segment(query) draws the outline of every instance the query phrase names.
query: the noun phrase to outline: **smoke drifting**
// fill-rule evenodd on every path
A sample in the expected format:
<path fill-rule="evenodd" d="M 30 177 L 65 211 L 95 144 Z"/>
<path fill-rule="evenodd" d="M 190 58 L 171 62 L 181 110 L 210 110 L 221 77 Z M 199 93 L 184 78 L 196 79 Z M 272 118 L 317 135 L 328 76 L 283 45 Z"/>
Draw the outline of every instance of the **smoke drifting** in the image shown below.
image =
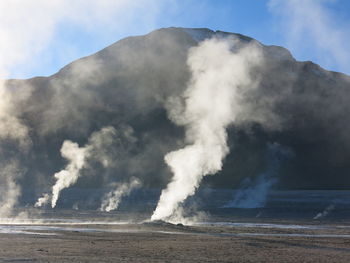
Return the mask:
<path fill-rule="evenodd" d="M 89 139 L 88 143 L 83 147 L 79 147 L 78 144 L 68 140 L 64 141 L 61 150 L 61 154 L 68 162 L 65 168 L 59 172 L 54 174 L 54 178 L 56 179 L 56 182 L 52 188 L 51 205 L 53 209 L 56 205 L 58 199 L 62 190 L 71 186 L 76 183 L 78 179 L 81 175 L 81 171 L 87 164 L 87 159 L 92 157 L 99 158 L 104 156 L 98 151 L 96 151 L 100 146 L 104 140 L 110 141 L 110 138 L 116 134 L 116 130 L 112 127 L 104 127 L 98 132 L 93 133 Z M 43 195 L 43 197 L 39 198 L 35 205 L 37 208 L 45 204 L 50 201 L 50 197 L 47 193 Z M 108 163 L 103 162 L 104 166 Z M 102 161 L 106 159 L 100 159 Z"/>
<path fill-rule="evenodd" d="M 52 198 L 51 205 L 53 209 L 55 207 L 60 193 L 63 189 L 68 187 L 74 184 L 78 179 L 80 175 L 80 171 L 83 167 L 85 163 L 86 159 L 87 151 L 87 147 L 80 148 L 78 144 L 70 141 L 65 141 L 62 146 L 61 151 L 61 156 L 68 160 L 69 164 L 67 165 L 65 169 L 55 174 L 54 176 L 57 181 L 56 182 L 52 189 Z"/>
<path fill-rule="evenodd" d="M 232 201 L 224 206 L 226 208 L 257 208 L 264 207 L 266 202 L 268 193 L 272 186 L 276 184 L 277 180 L 276 178 L 269 178 L 265 175 L 266 174 L 262 175 L 254 181 L 248 180 L 250 179 L 245 180 L 242 184 L 242 189 L 239 189 Z"/>
<path fill-rule="evenodd" d="M 317 214 L 313 219 L 315 220 L 323 218 L 328 216 L 336 207 L 334 204 L 330 204 L 332 205 L 327 206 L 324 211 Z"/>
<path fill-rule="evenodd" d="M 51 199 L 51 195 L 47 193 L 46 193 L 41 197 L 40 197 L 34 205 L 34 207 L 41 207 L 46 204 L 49 203 L 50 199 Z"/>
<path fill-rule="evenodd" d="M 228 208 L 255 208 L 264 207 L 266 203 L 269 192 L 274 185 L 278 182 L 279 178 L 279 173 L 280 167 L 283 161 L 292 157 L 292 153 L 287 149 L 276 143 L 272 143 L 267 145 L 266 158 L 266 166 L 267 168 L 265 172 L 260 174 L 254 179 L 249 178 L 245 178 L 242 183 L 240 188 L 235 195 L 233 200 L 224 206 Z"/>
<path fill-rule="evenodd" d="M 26 88 L 21 94 L 17 95 L 7 88 L 6 81 L 0 81 L 0 154 L 1 158 L 0 165 L 0 183 L 1 187 L 0 208 L 0 217 L 7 217 L 12 214 L 14 206 L 16 205 L 21 194 L 21 188 L 17 181 L 23 174 L 24 167 L 22 169 L 19 157 L 20 153 L 27 154 L 31 146 L 31 141 L 28 128 L 19 117 L 20 113 L 18 106 L 23 100 L 27 99 L 30 94 L 31 90 L 29 86 L 26 86 Z M 6 145 L 12 148 L 11 152 L 6 151 Z"/>
<path fill-rule="evenodd" d="M 86 193 L 93 190 L 101 194 L 100 189 L 112 185 L 130 184 L 130 178 L 139 178 L 145 190 L 163 188 L 153 219 L 188 218 L 194 213 L 188 213 L 187 197 L 194 194 L 204 176 L 220 172 L 218 176 L 205 178 L 204 183 L 214 188 L 229 186 L 235 188 L 246 177 L 253 178 L 267 170 L 263 165 L 266 143 L 277 142 L 295 152 L 296 158 L 283 165 L 282 175 L 275 187 L 289 189 L 307 188 L 311 189 L 345 187 L 350 183 L 348 179 L 350 148 L 348 137 L 349 119 L 349 78 L 345 75 L 327 71 L 310 62 L 296 62 L 285 48 L 273 46 L 265 46 L 248 37 L 206 29 L 167 28 L 158 30 L 144 36 L 127 38 L 91 56 L 72 63 L 51 77 L 40 77 L 27 80 L 9 80 L 1 91 L 0 117 L 3 124 L 0 128 L 0 166 L 4 172 L 7 163 L 15 163 L 19 169 L 10 169 L 11 173 L 0 173 L 1 186 L 12 190 L 6 194 L 4 189 L 1 205 L 12 199 L 7 207 L 16 207 L 16 203 L 25 204 L 35 204 L 38 189 L 44 194 L 36 204 L 37 208 L 53 202 L 53 185 L 58 206 L 72 207 L 73 203 L 79 203 L 79 208 L 99 208 L 102 196 L 90 194 L 88 202 L 79 191 Z M 75 184 L 78 191 L 61 191 Z M 254 193 L 261 181 L 253 180 Z M 109 197 L 113 199 L 119 192 L 112 191 Z M 59 199 L 67 194 L 67 203 Z M 25 190 L 21 196 L 20 188 Z M 152 198 L 160 197 L 156 193 Z"/>
<path fill-rule="evenodd" d="M 47 46 L 53 43 L 61 43 L 60 47 L 54 50 L 60 50 L 67 61 L 73 59 L 66 56 L 73 53 L 71 47 L 63 46 L 61 41 L 50 41 L 55 38 L 55 32 L 59 32 L 58 28 L 70 22 L 69 28 L 73 26 L 87 28 L 91 31 L 103 32 L 106 24 L 115 31 L 119 31 L 115 28 L 126 28 L 126 26 L 120 27 L 121 23 L 129 24 L 130 19 L 135 16 L 143 5 L 142 1 L 107 0 L 98 2 L 94 1 L 45 1 L 39 0 L 17 1 L 5 0 L 0 2 L 0 79 L 0 126 L 0 150 L 2 159 L 0 163 L 1 202 L 1 216 L 7 216 L 10 212 L 21 194 L 21 190 L 18 182 L 29 168 L 22 162 L 25 158 L 30 159 L 29 154 L 32 148 L 31 128 L 23 117 L 23 112 L 35 106 L 33 104 L 25 109 L 21 107 L 23 103 L 29 100 L 36 87 L 32 87 L 23 81 L 19 87 L 9 87 L 8 82 L 3 79 L 18 75 L 27 75 L 35 69 L 37 61 L 41 63 L 48 63 L 51 54 L 47 54 Z M 111 21 L 115 21 L 114 17 L 118 15 L 118 21 L 113 27 Z M 152 1 L 153 11 L 157 10 L 155 1 Z M 143 24 L 148 24 L 150 18 L 146 17 Z M 67 177 L 62 174 L 56 175 L 62 178 Z"/>
<path fill-rule="evenodd" d="M 16 179 L 17 179 L 21 176 L 21 172 L 16 161 L 13 161 L 8 164 L 3 166 L 0 173 L 1 192 L 0 203 L 0 218 L 4 218 L 12 216 L 14 206 L 18 203 L 18 197 L 20 196 L 21 190 L 20 186 L 16 183 Z"/>
<path fill-rule="evenodd" d="M 100 211 L 104 211 L 109 212 L 117 209 L 123 197 L 128 195 L 132 192 L 131 191 L 141 186 L 141 182 L 136 178 L 131 178 L 130 182 L 126 183 L 119 184 L 114 191 L 112 191 L 106 194 L 103 199 L 101 204 Z"/>
<path fill-rule="evenodd" d="M 167 220 L 174 214 L 187 197 L 194 194 L 204 176 L 214 174 L 221 170 L 223 160 L 229 151 L 227 144 L 227 126 L 233 123 L 239 110 L 240 94 L 242 88 L 253 84 L 250 75 L 251 66 L 257 65 L 260 61 L 260 51 L 257 45 L 252 44 L 237 50 L 238 43 L 233 39 L 223 39 L 213 38 L 202 42 L 196 47 L 190 49 L 187 62 L 192 74 L 187 90 L 183 93 L 184 109 L 171 108 L 182 103 L 169 105 L 169 117 L 177 124 L 186 127 L 186 141 L 188 145 L 181 149 L 166 154 L 165 160 L 173 173 L 173 177 L 167 188 L 162 191 L 158 204 L 151 218 L 153 220 Z"/>
<path fill-rule="evenodd" d="M 27 149 L 30 145 L 30 140 L 28 136 L 28 128 L 22 122 L 18 117 L 19 113 L 15 105 L 21 101 L 29 97 L 30 93 L 30 88 L 28 87 L 19 95 L 15 94 L 7 89 L 5 81 L 0 81 L 0 99 L 1 97 L 0 106 L 0 119 L 1 123 L 0 130 L 0 140 L 4 140 L 8 139 L 16 141 L 22 149 Z"/>

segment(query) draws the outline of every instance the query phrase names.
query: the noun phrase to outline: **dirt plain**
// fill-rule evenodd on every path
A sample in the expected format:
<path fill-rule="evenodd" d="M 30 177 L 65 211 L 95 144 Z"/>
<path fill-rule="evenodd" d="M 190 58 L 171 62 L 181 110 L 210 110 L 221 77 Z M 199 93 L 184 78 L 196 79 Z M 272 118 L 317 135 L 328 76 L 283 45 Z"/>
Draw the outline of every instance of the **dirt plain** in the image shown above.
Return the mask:
<path fill-rule="evenodd" d="M 24 229 L 22 233 L 0 233 L 0 262 L 337 262 L 335 263 L 350 262 L 350 228 L 310 229 L 291 229 L 248 227 L 208 226 L 197 226 L 191 227 L 163 224 L 135 225 L 92 225 L 56 226 L 44 227 L 36 226 L 34 230 L 29 227 Z"/>

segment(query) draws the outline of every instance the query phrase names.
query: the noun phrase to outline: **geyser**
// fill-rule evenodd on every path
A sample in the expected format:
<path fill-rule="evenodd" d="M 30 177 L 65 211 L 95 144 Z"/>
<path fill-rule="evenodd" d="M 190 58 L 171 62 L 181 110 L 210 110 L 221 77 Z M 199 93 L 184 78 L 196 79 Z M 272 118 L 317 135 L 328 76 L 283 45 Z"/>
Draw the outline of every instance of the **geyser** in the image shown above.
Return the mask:
<path fill-rule="evenodd" d="M 194 194 L 204 176 L 214 174 L 222 169 L 222 161 L 229 151 L 226 128 L 235 121 L 239 108 L 241 90 L 254 84 L 249 72 L 261 59 L 260 49 L 257 43 L 251 43 L 242 47 L 235 38 L 212 38 L 202 42 L 196 47 L 190 48 L 187 63 L 193 75 L 182 97 L 185 102 L 181 103 L 180 98 L 174 98 L 169 102 L 168 111 L 170 119 L 177 124 L 186 127 L 186 141 L 188 145 L 181 149 L 166 154 L 165 161 L 173 173 L 173 177 L 167 188 L 162 191 L 158 204 L 150 220 L 179 221 L 177 211 L 186 198 Z"/>
<path fill-rule="evenodd" d="M 132 192 L 131 191 L 141 186 L 141 182 L 136 178 L 131 178 L 130 182 L 126 182 L 118 185 L 115 190 L 111 191 L 105 195 L 102 201 L 102 203 L 100 207 L 100 211 L 104 211 L 109 212 L 117 209 L 123 197 L 128 195 Z"/>
<path fill-rule="evenodd" d="M 83 147 L 79 147 L 78 144 L 68 140 L 64 141 L 64 142 L 61 148 L 61 155 L 69 162 L 64 169 L 54 174 L 56 181 L 52 188 L 52 192 L 51 196 L 46 193 L 41 197 L 38 200 L 35 205 L 36 207 L 40 207 L 47 203 L 51 200 L 51 207 L 54 208 L 60 195 L 60 193 L 63 189 L 67 188 L 76 183 L 78 179 L 81 175 L 81 170 L 85 167 L 88 158 L 94 158 L 102 162 L 105 161 L 101 157 L 100 149 L 101 145 L 104 145 L 104 141 L 109 142 L 111 138 L 115 137 L 116 131 L 113 127 L 109 126 L 103 128 L 99 131 L 92 134 L 89 139 L 87 144 Z"/>

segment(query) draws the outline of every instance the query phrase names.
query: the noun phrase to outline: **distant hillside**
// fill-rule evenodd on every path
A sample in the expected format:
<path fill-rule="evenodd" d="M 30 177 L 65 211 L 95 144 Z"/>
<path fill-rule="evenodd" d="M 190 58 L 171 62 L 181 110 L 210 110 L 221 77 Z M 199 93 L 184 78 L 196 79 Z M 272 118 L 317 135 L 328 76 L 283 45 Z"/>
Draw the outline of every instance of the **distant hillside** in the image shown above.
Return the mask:
<path fill-rule="evenodd" d="M 20 120 L 28 127 L 31 146 L 27 152 L 18 149 L 12 139 L 1 140 L 1 162 L 6 162 L 13 156 L 18 157 L 24 174 L 19 180 L 24 187 L 48 188 L 53 182 L 52 175 L 64 167 L 65 161 L 59 153 L 64 140 L 68 139 L 84 145 L 92 133 L 106 126 L 113 126 L 116 130 L 115 138 L 105 150 L 110 164 L 106 167 L 92 160 L 89 169 L 82 170 L 84 174 L 78 182 L 79 187 L 96 187 L 133 176 L 141 178 L 144 185 L 151 187 L 164 187 L 171 175 L 163 160 L 165 154 L 184 145 L 184 128 L 177 126 L 168 119 L 166 107 L 169 97 L 182 94 L 191 76 L 186 63 L 188 50 L 206 38 L 216 37 L 234 40 L 238 49 L 253 41 L 261 45 L 264 57 L 264 64 L 254 69 L 253 75 L 260 85 L 243 93 L 244 106 L 236 124 L 229 129 L 230 155 L 225 159 L 223 171 L 216 175 L 207 177 L 203 184 L 215 187 L 238 187 L 245 177 L 253 178 L 268 169 L 268 145 L 277 144 L 291 155 L 281 161 L 277 187 L 291 189 L 335 189 L 350 188 L 350 77 L 340 73 L 328 71 L 309 61 L 297 62 L 286 48 L 275 46 L 266 46 L 247 36 L 205 29 L 167 28 L 154 31 L 144 36 L 128 37 L 90 56 L 75 61 L 49 77 L 40 77 L 24 80 L 7 80 L 7 86 L 15 96 L 13 101 Z M 29 95 L 21 96 L 29 90 Z"/>

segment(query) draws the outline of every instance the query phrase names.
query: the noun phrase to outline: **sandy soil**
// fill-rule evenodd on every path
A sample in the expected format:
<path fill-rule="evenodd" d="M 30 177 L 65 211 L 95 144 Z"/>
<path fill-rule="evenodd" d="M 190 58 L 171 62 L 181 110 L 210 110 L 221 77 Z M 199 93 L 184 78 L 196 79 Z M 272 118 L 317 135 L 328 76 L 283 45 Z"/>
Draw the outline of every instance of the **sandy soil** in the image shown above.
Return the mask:
<path fill-rule="evenodd" d="M 232 227 L 203 226 L 191 227 L 164 225 L 154 225 L 110 225 L 68 226 L 45 229 L 34 229 L 36 233 L 53 234 L 51 235 L 29 234 L 10 234 L 4 233 L 0 234 L 0 262 L 337 262 L 350 262 L 350 237 L 313 237 L 312 234 L 345 235 L 350 234 L 350 229 L 303 230 Z M 277 236 L 249 236 L 248 233 L 257 233 L 261 234 L 272 233 Z M 306 234 L 311 236 L 291 237 L 282 235 L 293 234 Z M 24 232 L 32 230 L 25 229 Z"/>

